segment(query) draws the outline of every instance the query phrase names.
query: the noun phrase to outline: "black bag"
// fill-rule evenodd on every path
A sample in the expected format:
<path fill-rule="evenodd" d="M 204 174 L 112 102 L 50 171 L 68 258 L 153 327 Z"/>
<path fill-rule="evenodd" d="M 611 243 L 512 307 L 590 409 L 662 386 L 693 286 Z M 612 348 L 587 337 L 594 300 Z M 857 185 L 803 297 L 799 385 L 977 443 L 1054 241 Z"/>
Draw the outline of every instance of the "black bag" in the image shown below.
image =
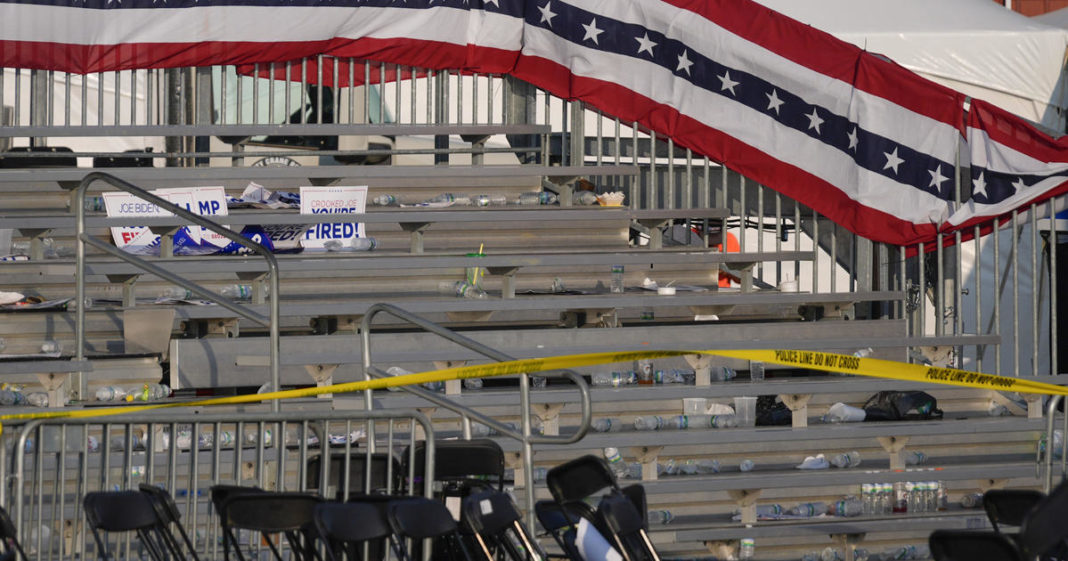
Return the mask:
<path fill-rule="evenodd" d="M 942 411 L 937 408 L 937 400 L 928 393 L 920 391 L 883 391 L 877 393 L 868 399 L 863 408 L 866 413 L 865 421 L 941 419 L 943 415 Z"/>
<path fill-rule="evenodd" d="M 776 401 L 776 396 L 772 395 L 763 395 L 758 397 L 756 404 L 756 419 L 755 424 L 759 426 L 773 426 L 790 425 L 792 422 L 792 414 L 789 408 L 785 404 L 780 401 Z"/>

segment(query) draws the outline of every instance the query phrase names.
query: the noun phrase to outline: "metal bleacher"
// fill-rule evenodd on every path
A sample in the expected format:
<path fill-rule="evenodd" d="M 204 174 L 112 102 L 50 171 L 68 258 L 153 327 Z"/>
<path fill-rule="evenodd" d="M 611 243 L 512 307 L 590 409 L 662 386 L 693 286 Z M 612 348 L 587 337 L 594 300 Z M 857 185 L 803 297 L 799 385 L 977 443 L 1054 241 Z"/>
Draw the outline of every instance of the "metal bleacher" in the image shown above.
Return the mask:
<path fill-rule="evenodd" d="M 21 168 L 0 164 L 0 223 L 26 251 L 25 260 L 0 262 L 0 289 L 53 301 L 74 298 L 78 266 L 74 191 L 90 171 L 103 171 L 144 189 L 222 185 L 234 197 L 251 181 L 282 191 L 305 185 L 368 185 L 370 197 L 390 193 L 415 202 L 446 192 L 503 195 L 510 204 L 490 207 L 408 208 L 370 206 L 360 215 L 301 215 L 294 211 L 233 209 L 220 225 L 362 222 L 378 243 L 373 251 L 278 254 L 278 294 L 269 293 L 264 260 L 243 256 L 167 256 L 146 258 L 150 264 L 212 291 L 235 282 L 251 284 L 254 295 L 242 308 L 265 321 L 278 301 L 279 381 L 284 389 L 356 381 L 371 375 L 361 335 L 374 350 L 373 368 L 401 367 L 417 372 L 492 360 L 394 319 L 383 319 L 365 334 L 360 322 L 379 303 L 388 303 L 517 359 L 638 350 L 809 349 L 850 354 L 867 349 L 876 358 L 959 367 L 960 351 L 939 364 L 945 349 L 1000 348 L 1000 333 L 924 329 L 918 317 L 931 297 L 912 284 L 906 248 L 884 248 L 852 236 L 848 247 L 822 241 L 845 233 L 788 201 L 707 160 L 694 164 L 694 154 L 661 156 L 643 131 L 616 132 L 614 157 L 584 151 L 582 126 L 563 133 L 558 119 L 518 119 L 513 112 L 479 125 L 445 117 L 434 123 L 227 124 L 54 126 L 37 123 L 0 124 L 0 140 L 160 136 L 179 138 L 242 137 L 229 152 L 152 152 L 156 166 L 100 169 L 50 166 L 48 154 L 18 153 Z M 750 362 L 697 353 L 655 361 L 657 370 L 687 372 L 687 383 L 592 387 L 593 419 L 611 418 L 624 430 L 587 434 L 577 443 L 530 443 L 495 434 L 513 472 L 520 506 L 549 496 L 535 470 L 612 447 L 640 466 L 651 509 L 672 511 L 675 520 L 649 529 L 665 558 L 726 557 L 742 538 L 756 538 L 762 559 L 795 559 L 826 547 L 839 548 L 844 561 L 853 561 L 853 546 L 878 549 L 924 542 L 931 529 L 984 526 L 983 512 L 956 506 L 962 496 L 992 487 L 1041 487 L 1034 454 L 1047 422 L 1040 399 L 1022 402 L 994 391 L 767 367 L 766 380 L 750 380 Z M 166 382 L 176 391 L 172 401 L 253 391 L 269 381 L 270 339 L 266 327 L 223 306 L 154 301 L 170 281 L 89 246 L 84 259 L 85 299 L 42 311 L 0 307 L 0 381 L 49 390 L 71 410 L 96 407 L 95 390 L 103 386 Z M 580 388 L 552 374 L 546 386 L 531 388 L 527 413 L 515 404 L 523 383 L 514 376 L 485 381 L 480 389 L 449 380 L 440 394 L 459 408 L 518 425 L 531 414 L 544 435 L 573 435 L 584 429 Z M 940 512 L 774 521 L 756 519 L 756 505 L 838 500 L 858 493 L 862 483 L 910 481 L 916 478 L 944 481 L 952 508 Z M 792 409 L 791 425 L 645 432 L 631 429 L 636 415 L 678 415 L 689 397 L 730 405 L 735 396 L 777 396 Z M 360 150 L 349 156 L 388 156 L 378 165 L 245 166 L 265 152 L 247 136 L 285 133 L 391 138 L 392 149 Z M 420 411 L 440 437 L 463 436 L 465 416 L 402 390 L 287 400 L 280 409 L 315 413 L 374 410 Z M 938 397 L 943 420 L 830 424 L 822 416 L 836 401 L 858 406 L 877 391 L 916 389 Z M 165 233 L 184 223 L 178 218 L 116 218 L 89 211 L 85 232 L 106 241 L 113 225 L 151 226 Z M 852 450 L 863 455 L 859 468 L 795 470 L 806 456 Z M 457 298 L 438 289 L 478 266 L 487 298 Z M 717 459 L 720 474 L 658 475 L 658 463 Z M 578 206 L 574 195 L 591 185 L 599 194 L 621 190 L 627 197 L 623 207 Z M 558 205 L 518 206 L 518 194 L 545 190 L 558 195 Z M 629 362 L 576 368 L 581 377 L 635 368 Z M 218 415 L 265 413 L 268 404 L 211 408 Z M 610 293 L 610 269 L 623 264 L 627 291 Z M 729 230 L 742 238 L 741 251 L 725 252 L 715 246 Z M 439 141 L 414 156 L 400 147 L 417 136 Z M 930 458 L 923 466 L 905 466 L 907 450 L 923 450 Z M 537 138 L 528 159 L 507 137 Z M 76 351 L 78 306 L 85 316 L 83 357 Z M 646 280 L 680 286 L 671 296 L 647 289 Z M 719 382 L 709 375 L 714 367 L 730 367 L 739 377 Z M 5 454 L 10 454 L 19 424 L 4 424 Z M 672 238 L 672 225 L 694 232 L 690 244 Z M 536 97 L 556 110 L 569 105 L 540 91 Z M 37 352 L 47 340 L 59 343 L 59 357 Z M 400 165 L 401 157 L 423 157 L 425 165 Z M 992 403 L 1004 406 L 1007 416 L 989 416 Z M 804 280 L 800 290 L 780 290 L 790 280 Z M 757 464 L 751 472 L 735 468 L 745 458 Z M 84 387 L 62 381 L 80 372 Z M 82 159 L 100 154 L 89 150 L 72 154 Z M 280 154 L 310 153 L 282 146 Z M 507 163 L 483 162 L 503 153 Z"/>

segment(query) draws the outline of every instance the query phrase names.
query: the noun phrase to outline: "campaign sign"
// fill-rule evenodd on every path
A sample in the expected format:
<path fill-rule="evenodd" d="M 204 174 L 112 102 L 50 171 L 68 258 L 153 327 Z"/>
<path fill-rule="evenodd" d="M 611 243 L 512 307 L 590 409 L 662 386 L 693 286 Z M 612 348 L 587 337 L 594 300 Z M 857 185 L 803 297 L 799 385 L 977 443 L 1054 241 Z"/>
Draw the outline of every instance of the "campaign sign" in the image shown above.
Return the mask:
<path fill-rule="evenodd" d="M 225 191 L 222 186 L 214 186 L 210 187 L 200 187 L 192 189 L 195 208 L 191 211 L 215 221 L 217 217 L 223 217 L 228 215 L 228 209 Z M 193 226 L 188 229 L 200 237 L 199 244 L 204 253 L 212 253 L 226 247 L 230 244 L 230 240 L 220 234 L 198 226 Z"/>
<path fill-rule="evenodd" d="M 243 228 L 240 235 L 263 246 L 273 253 L 290 253 L 302 251 L 301 242 L 304 235 L 310 226 L 306 224 L 268 224 L 264 225 L 250 225 Z M 224 254 L 247 254 L 251 253 L 248 248 L 234 241 L 218 252 Z"/>
<path fill-rule="evenodd" d="M 319 187 L 301 186 L 300 191 L 301 206 L 300 210 L 301 214 L 362 214 L 366 211 L 367 186 L 339 186 Z M 312 225 L 305 234 L 301 243 L 305 249 L 343 249 L 352 247 L 354 239 L 366 237 L 364 225 L 360 223 L 323 223 Z"/>
<path fill-rule="evenodd" d="M 225 194 L 222 187 L 156 189 L 152 193 L 193 213 L 204 215 L 226 215 Z M 214 253 L 229 242 L 223 237 L 197 226 L 180 228 L 173 237 L 174 255 L 200 255 Z M 111 217 L 173 216 L 169 212 L 132 194 L 121 192 L 108 192 L 103 194 L 106 212 Z M 117 247 L 127 252 L 142 255 L 159 255 L 160 237 L 146 227 L 112 227 L 113 239 Z"/>

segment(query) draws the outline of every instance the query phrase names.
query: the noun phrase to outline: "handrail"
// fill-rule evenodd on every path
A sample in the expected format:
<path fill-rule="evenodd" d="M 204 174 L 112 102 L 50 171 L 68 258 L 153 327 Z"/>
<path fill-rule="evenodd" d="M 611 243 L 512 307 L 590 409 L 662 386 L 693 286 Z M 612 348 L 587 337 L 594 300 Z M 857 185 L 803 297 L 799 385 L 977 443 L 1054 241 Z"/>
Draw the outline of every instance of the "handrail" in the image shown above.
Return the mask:
<path fill-rule="evenodd" d="M 1059 395 L 1052 395 L 1047 404 L 1047 425 L 1045 439 L 1045 472 L 1044 492 L 1048 494 L 1052 488 L 1053 471 L 1052 471 L 1054 451 L 1054 424 L 1057 408 L 1064 397 Z M 1068 438 L 1062 438 L 1061 465 L 1062 480 L 1068 476 L 1066 469 L 1068 465 Z M 1062 435 L 1068 435 L 1068 413 L 1063 418 L 1064 424 Z M 1036 453 L 1041 455 L 1043 451 L 1041 445 Z"/>
<path fill-rule="evenodd" d="M 589 431 L 592 415 L 592 408 L 589 387 L 582 376 L 571 370 L 561 370 L 559 374 L 572 380 L 580 391 L 581 409 L 581 421 L 577 431 L 569 436 L 536 436 L 531 434 L 530 417 L 529 374 L 520 374 L 520 405 L 521 433 L 516 432 L 502 424 L 468 407 L 420 387 L 404 386 L 399 388 L 461 415 L 464 439 L 470 439 L 470 417 L 474 418 L 505 436 L 520 441 L 523 446 L 523 466 L 527 479 L 525 492 L 527 503 L 528 526 L 534 528 L 533 454 L 532 443 L 568 444 L 580 441 Z M 516 360 L 512 356 L 487 346 L 391 304 L 381 303 L 369 307 L 361 322 L 360 331 L 364 372 L 367 378 L 389 376 L 371 365 L 370 330 L 374 317 L 379 313 L 384 312 L 499 362 Z M 370 411 L 373 407 L 372 390 L 365 390 L 365 408 Z"/>
<path fill-rule="evenodd" d="M 267 263 L 269 278 L 269 352 L 271 383 L 275 390 L 280 389 L 279 364 L 279 322 L 280 312 L 279 295 L 280 285 L 277 259 L 267 248 L 212 221 L 204 218 L 115 176 L 101 172 L 91 172 L 85 176 L 74 191 L 76 225 L 76 360 L 84 360 L 85 346 L 85 244 L 90 245 L 143 268 L 201 297 L 212 301 L 237 314 L 263 324 L 261 316 L 232 303 L 224 297 L 132 255 L 124 253 L 95 239 L 85 231 L 85 191 L 93 182 L 102 181 L 120 190 L 130 193 L 169 211 L 180 217 L 233 241 L 264 257 Z M 78 396 L 84 398 L 85 388 L 85 379 L 79 372 L 77 392 Z M 272 412 L 280 412 L 280 402 L 272 399 Z"/>

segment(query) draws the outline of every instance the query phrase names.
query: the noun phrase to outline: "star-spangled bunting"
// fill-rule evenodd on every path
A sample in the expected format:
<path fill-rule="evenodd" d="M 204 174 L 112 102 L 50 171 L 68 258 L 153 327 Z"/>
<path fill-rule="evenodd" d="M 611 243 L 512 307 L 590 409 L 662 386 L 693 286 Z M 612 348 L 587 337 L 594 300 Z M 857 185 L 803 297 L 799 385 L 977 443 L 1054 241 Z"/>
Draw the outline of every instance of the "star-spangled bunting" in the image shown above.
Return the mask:
<path fill-rule="evenodd" d="M 511 74 L 562 97 L 581 100 L 625 121 L 633 121 L 800 201 L 855 232 L 875 240 L 901 244 L 932 240 L 937 232 L 966 227 L 1063 192 L 1068 173 L 1068 144 L 1058 143 L 1008 113 L 974 99 L 964 127 L 964 96 L 747 0 L 528 0 L 0 0 L 0 66 L 87 72 L 137 68 L 239 64 L 243 72 L 264 74 L 264 64 L 320 55 L 361 58 L 425 68 Z M 955 160 L 961 136 L 966 134 L 972 158 L 972 184 L 956 185 Z M 967 198 L 959 208 L 953 203 L 957 190 Z"/>

